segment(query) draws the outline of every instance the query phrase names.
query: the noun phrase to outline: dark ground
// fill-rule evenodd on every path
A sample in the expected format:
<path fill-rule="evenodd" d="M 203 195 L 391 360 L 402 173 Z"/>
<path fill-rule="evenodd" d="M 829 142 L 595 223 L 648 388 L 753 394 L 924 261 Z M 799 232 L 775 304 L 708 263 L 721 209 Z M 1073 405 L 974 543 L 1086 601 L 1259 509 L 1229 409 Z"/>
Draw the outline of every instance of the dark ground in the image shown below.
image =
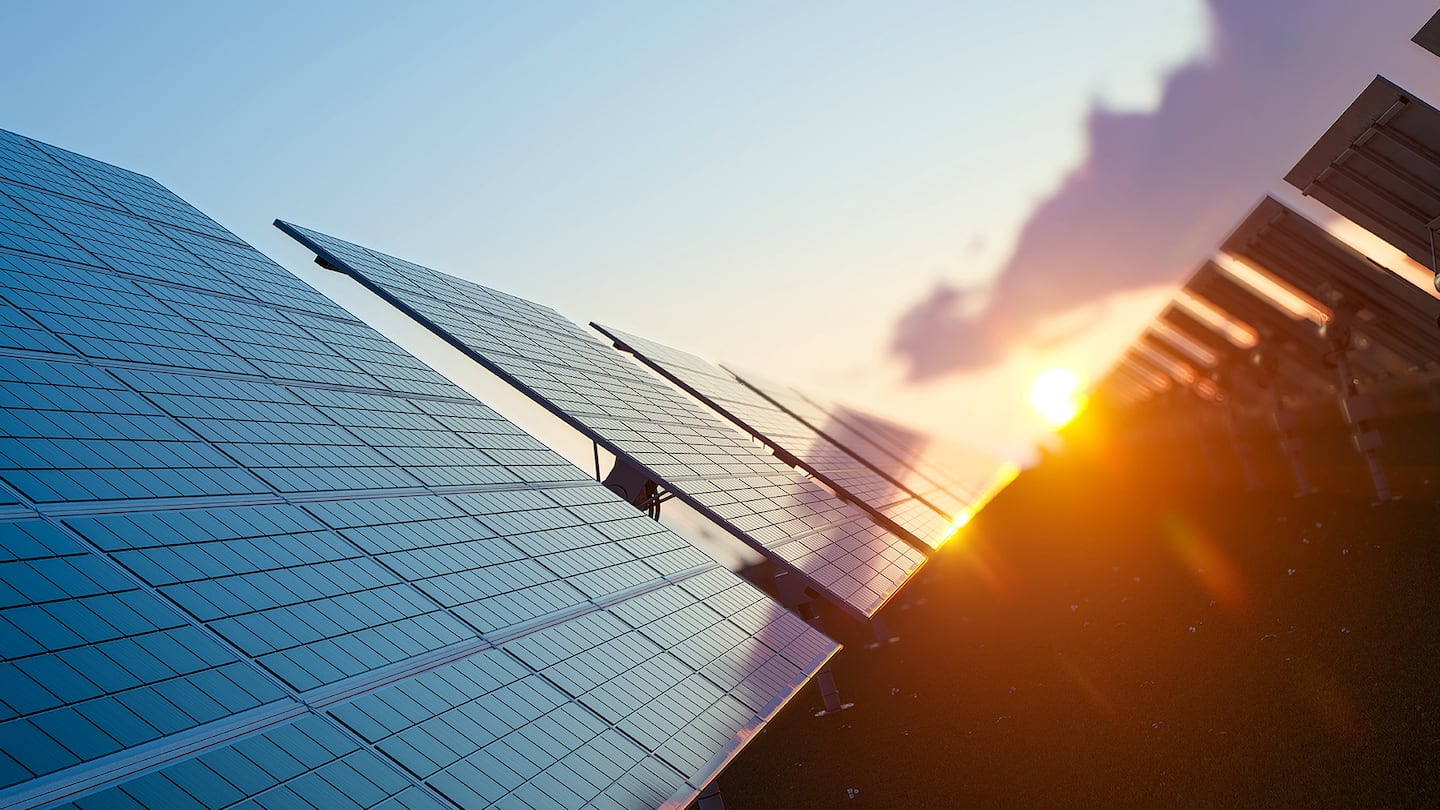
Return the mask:
<path fill-rule="evenodd" d="M 1440 806 L 1440 449 L 1440 429 L 1430 417 L 1387 425 L 1387 451 L 1402 500 L 1373 506 L 1364 473 L 1341 433 L 1313 435 L 1307 453 L 1326 492 L 1297 499 L 1287 492 L 1278 459 L 1260 460 L 1273 489 L 1252 493 L 1213 484 L 1162 447 L 1066 453 L 1023 475 L 941 552 L 884 615 L 900 642 L 870 650 L 862 629 L 828 616 L 827 630 L 847 645 L 833 663 L 843 699 L 856 705 L 841 714 L 815 718 L 821 698 L 812 683 L 718 779 L 727 808 L 1038 806 Z"/>

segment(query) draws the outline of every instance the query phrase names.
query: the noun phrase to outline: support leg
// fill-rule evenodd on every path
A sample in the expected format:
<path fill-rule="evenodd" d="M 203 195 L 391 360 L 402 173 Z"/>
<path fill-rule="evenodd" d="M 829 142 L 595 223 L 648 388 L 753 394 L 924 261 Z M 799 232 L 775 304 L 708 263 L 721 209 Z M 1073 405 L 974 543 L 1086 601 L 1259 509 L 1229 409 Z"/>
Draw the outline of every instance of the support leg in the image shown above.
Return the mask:
<path fill-rule="evenodd" d="M 724 810 L 724 803 L 718 785 L 713 781 L 698 795 L 697 806 L 697 810 Z"/>
<path fill-rule="evenodd" d="M 878 613 L 870 619 L 869 623 L 874 639 L 866 645 L 868 649 L 873 649 L 900 641 L 899 637 L 892 635 L 887 622 Z"/>
<path fill-rule="evenodd" d="M 1351 373 L 1345 353 L 1340 351 L 1336 365 L 1340 380 L 1342 395 L 1341 406 L 1345 419 L 1353 428 L 1353 443 L 1366 463 L 1378 501 L 1389 502 L 1393 496 L 1379 456 L 1381 437 L 1374 425 L 1376 414 L 1372 397 L 1359 392 Z"/>

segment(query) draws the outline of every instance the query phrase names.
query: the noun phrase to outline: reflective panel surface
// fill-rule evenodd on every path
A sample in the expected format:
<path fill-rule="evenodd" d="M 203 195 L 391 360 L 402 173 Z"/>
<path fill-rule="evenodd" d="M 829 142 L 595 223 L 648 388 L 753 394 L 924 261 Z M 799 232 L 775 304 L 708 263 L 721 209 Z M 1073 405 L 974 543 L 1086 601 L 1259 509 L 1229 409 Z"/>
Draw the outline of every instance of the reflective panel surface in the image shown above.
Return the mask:
<path fill-rule="evenodd" d="M 861 619 L 871 617 L 925 561 L 923 553 L 761 448 L 706 409 L 548 308 L 299 226 L 277 221 L 277 226 L 317 253 L 326 264 L 347 273 L 617 456 L 625 457 L 682 500 L 770 558 L 800 573 L 818 590 Z"/>

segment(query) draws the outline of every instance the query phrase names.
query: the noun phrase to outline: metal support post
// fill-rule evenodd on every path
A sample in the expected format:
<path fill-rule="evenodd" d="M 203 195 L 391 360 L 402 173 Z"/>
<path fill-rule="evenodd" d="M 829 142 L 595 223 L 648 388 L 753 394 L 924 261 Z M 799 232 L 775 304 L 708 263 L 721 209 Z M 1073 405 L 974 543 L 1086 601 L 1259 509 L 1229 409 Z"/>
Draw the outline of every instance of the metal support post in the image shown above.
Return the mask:
<path fill-rule="evenodd" d="M 699 794 L 697 802 L 697 810 L 724 810 L 724 803 L 718 785 L 713 781 Z"/>
<path fill-rule="evenodd" d="M 1240 465 L 1247 491 L 1253 491 L 1260 488 L 1260 481 L 1256 471 L 1251 450 L 1251 445 L 1242 432 L 1238 414 L 1232 403 L 1227 399 L 1224 405 L 1227 432 L 1230 436 L 1236 457 Z"/>
<path fill-rule="evenodd" d="M 1280 438 L 1280 447 L 1289 462 L 1296 486 L 1296 496 L 1306 496 L 1312 491 L 1304 465 L 1302 454 L 1302 442 L 1298 434 L 1298 421 L 1295 414 L 1286 408 L 1278 391 L 1272 387 L 1272 395 L 1274 406 L 1272 419 Z"/>
<path fill-rule="evenodd" d="M 899 641 L 899 637 L 892 635 L 887 622 L 877 613 L 870 619 L 869 623 L 874 639 L 866 645 L 867 649 L 875 649 L 882 646 Z"/>
<path fill-rule="evenodd" d="M 1295 414 L 1287 408 L 1279 387 L 1279 357 L 1263 343 L 1250 356 L 1254 384 L 1269 391 L 1273 408 L 1271 416 L 1272 423 L 1280 438 L 1280 448 L 1288 461 L 1295 481 L 1297 497 L 1309 495 L 1312 491 L 1304 465 L 1302 451 L 1303 444 L 1298 432 L 1298 420 Z"/>
<path fill-rule="evenodd" d="M 784 571 L 780 571 L 775 574 L 775 580 L 780 597 L 781 604 L 793 612 L 813 628 L 820 632 L 824 632 L 820 616 L 813 609 L 810 596 L 804 583 L 799 577 Z M 839 712 L 854 706 L 854 703 L 842 703 L 830 663 L 828 661 L 817 673 L 815 677 L 820 690 L 824 708 L 813 715 L 818 717 Z"/>
<path fill-rule="evenodd" d="M 1340 385 L 1341 407 L 1345 420 L 1353 429 L 1352 439 L 1357 450 L 1365 460 L 1378 500 L 1384 502 L 1392 500 L 1392 493 L 1379 456 L 1381 437 L 1374 424 L 1376 413 L 1373 398 L 1360 392 L 1351 371 L 1346 352 L 1349 342 L 1349 329 L 1338 320 L 1327 325 L 1326 334 L 1334 347 L 1335 365 Z"/>

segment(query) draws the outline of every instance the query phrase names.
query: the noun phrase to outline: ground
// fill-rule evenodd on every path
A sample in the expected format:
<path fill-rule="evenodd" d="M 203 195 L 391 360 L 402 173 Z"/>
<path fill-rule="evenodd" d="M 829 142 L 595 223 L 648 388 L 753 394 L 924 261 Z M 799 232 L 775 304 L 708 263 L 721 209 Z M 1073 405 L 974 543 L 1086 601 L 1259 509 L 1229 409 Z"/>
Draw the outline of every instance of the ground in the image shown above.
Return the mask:
<path fill-rule="evenodd" d="M 1440 478 L 1440 454 L 1431 454 L 1438 434 L 1427 418 L 1389 427 L 1389 460 L 1404 498 L 1378 505 L 1343 438 L 1315 439 L 1308 452 L 1326 491 L 1298 499 L 1289 492 L 1277 457 L 1260 460 L 1269 488 L 1247 493 L 1234 478 L 1217 487 L 1198 463 L 1187 466 L 1167 448 L 1062 452 L 1022 476 L 931 562 L 884 615 L 899 642 L 867 650 L 864 629 L 829 615 L 827 629 L 847 646 L 833 663 L 847 711 L 816 718 L 821 696 L 809 685 L 718 779 L 728 808 L 1036 806 L 1440 806 Z"/>

